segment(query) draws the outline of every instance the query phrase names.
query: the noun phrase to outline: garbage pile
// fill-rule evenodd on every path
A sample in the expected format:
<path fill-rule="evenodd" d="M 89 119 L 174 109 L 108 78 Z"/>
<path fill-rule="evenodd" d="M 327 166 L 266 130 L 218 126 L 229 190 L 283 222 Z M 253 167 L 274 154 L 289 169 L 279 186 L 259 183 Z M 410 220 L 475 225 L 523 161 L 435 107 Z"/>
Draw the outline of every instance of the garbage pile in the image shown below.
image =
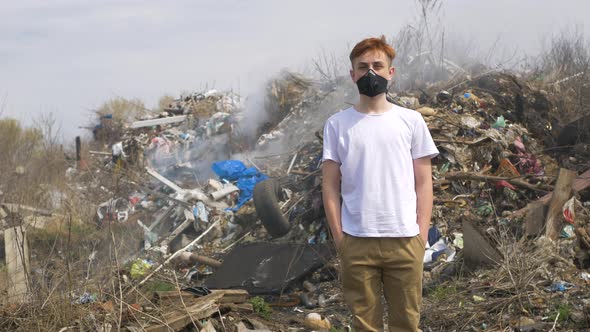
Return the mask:
<path fill-rule="evenodd" d="M 433 162 L 435 197 L 434 214 L 425 257 L 425 295 L 436 294 L 441 289 L 456 287 L 446 285 L 464 272 L 482 271 L 476 279 L 463 284 L 445 301 L 450 306 L 463 301 L 467 310 L 451 309 L 457 313 L 455 318 L 449 318 L 447 309 L 441 310 L 441 303 L 428 307 L 424 318 L 426 326 L 449 328 L 459 321 L 467 321 L 475 328 L 550 328 L 558 323 L 570 326 L 588 326 L 589 303 L 581 294 L 587 292 L 589 284 L 588 236 L 590 203 L 589 156 L 586 152 L 590 142 L 578 133 L 573 149 L 560 149 L 564 144 L 559 138 L 572 126 L 560 120 L 562 115 L 555 105 L 560 96 L 539 89 L 511 73 L 487 72 L 468 80 L 430 87 L 415 94 L 389 95 L 390 100 L 401 106 L 414 109 L 423 115 L 441 153 Z M 289 136 L 287 128 L 301 129 L 296 136 L 307 140 L 287 153 L 271 156 L 261 163 L 269 173 L 281 178 L 301 202 L 298 211 L 304 211 L 299 220 L 297 211 L 288 211 L 287 217 L 309 233 L 308 242 L 322 241 L 325 222 L 322 213 L 319 171 L 321 156 L 321 126 L 316 126 L 315 132 L 305 126 L 295 127 L 288 116 L 279 126 Z M 299 122 L 304 123 L 313 115 L 322 118 L 324 114 L 310 108 L 297 114 Z M 544 300 L 531 307 L 525 306 L 526 314 L 516 309 L 524 301 L 530 302 L 532 297 Z M 557 319 L 555 312 L 566 306 L 570 312 Z M 570 167 L 569 183 L 561 174 Z M 515 279 L 514 275 L 528 275 Z"/>
<path fill-rule="evenodd" d="M 89 151 L 89 158 L 68 170 L 68 181 L 81 200 L 96 202 L 95 226 L 104 230 L 121 225 L 139 238 L 128 237 L 136 249 L 120 256 L 121 297 L 127 303 L 120 321 L 128 329 L 143 329 L 155 331 L 181 330 L 191 325 L 200 330 L 278 330 L 292 324 L 318 330 L 347 326 L 348 318 L 338 287 L 338 267 L 323 210 L 321 188 L 322 127 L 325 120 L 356 97 L 355 87 L 346 79 L 320 83 L 296 73 L 284 72 L 269 83 L 265 108 L 253 132 L 244 129 L 245 115 L 252 116 L 237 94 L 211 91 L 183 96 L 156 115 L 146 116 L 126 124 L 108 150 Z M 441 153 L 433 162 L 435 204 L 424 264 L 425 308 L 422 325 L 435 330 L 453 328 L 477 330 L 513 328 L 548 329 L 552 326 L 588 326 L 590 303 L 584 295 L 590 285 L 590 171 L 586 170 L 590 158 L 583 154 L 566 155 L 572 151 L 582 151 L 589 141 L 577 141 L 577 150 L 552 150 L 563 124 L 553 101 L 558 96 L 536 88 L 512 74 L 492 71 L 469 79 L 425 88 L 415 93 L 391 94 L 387 97 L 398 105 L 416 110 L 423 115 Z M 94 305 L 108 317 L 122 302 L 117 298 L 84 294 L 73 300 L 78 305 Z M 152 292 L 151 296 L 137 296 L 138 290 L 156 280 L 174 281 L 172 290 Z M 261 319 L 250 318 L 254 311 Z"/>
<path fill-rule="evenodd" d="M 312 196 L 301 192 L 311 186 L 318 186 L 317 178 L 312 178 L 309 186 L 294 186 L 291 190 L 285 179 L 269 179 L 259 166 L 269 164 L 266 156 L 253 154 L 243 160 L 229 159 L 233 154 L 228 147 L 240 134 L 239 122 L 244 113 L 236 101 L 239 97 L 209 92 L 181 98 L 157 116 L 140 118 L 123 126 L 121 141 L 113 143 L 107 151 L 89 151 L 91 162 L 81 162 L 67 172 L 74 189 L 88 200 L 100 198 L 95 213 L 96 226 L 101 229 L 126 225 L 143 236 L 128 241 L 138 244 L 141 250 L 119 257 L 127 267 L 119 272 L 126 277 L 125 288 L 146 285 L 152 280 L 170 277 L 169 266 L 175 266 L 183 275 L 180 281 L 187 288 L 203 287 L 205 294 L 209 287 L 217 289 L 240 288 L 254 294 L 278 294 L 299 284 L 303 276 L 309 276 L 326 265 L 334 255 L 328 243 L 328 231 L 317 217 L 304 227 L 295 227 L 294 219 L 300 220 L 310 212 L 303 210 L 303 203 L 314 200 L 316 214 L 321 214 L 321 196 L 318 190 Z M 269 84 L 269 98 L 283 114 L 259 125 L 265 129 L 272 120 L 279 125 L 283 119 L 302 111 L 303 90 L 311 86 L 300 74 L 288 74 L 284 81 L 274 81 Z M 310 162 L 307 154 L 314 154 L 315 164 L 312 175 L 318 175 L 321 144 L 315 139 L 313 152 L 302 148 L 300 157 L 289 172 L 303 175 Z M 103 298 L 86 294 L 75 300 L 77 304 L 99 303 L 108 306 Z M 251 312 L 253 307 L 241 301 L 233 310 Z M 157 329 L 149 316 L 139 326 Z M 321 304 L 333 303 L 338 296 L 333 294 L 329 300 L 322 295 Z M 267 204 L 268 217 L 262 218 L 260 204 Z M 148 303 L 133 306 L 151 314 Z M 173 311 L 164 314 L 163 319 L 172 319 Z M 277 169 L 267 169 L 276 176 L 282 172 Z M 271 133 L 259 128 L 262 137 Z M 201 315 L 189 310 L 192 319 Z M 281 220 L 269 219 L 273 214 Z M 276 237 L 275 243 L 265 243 Z M 209 318 L 210 313 L 199 319 Z M 184 300 L 188 305 L 192 298 Z"/>
<path fill-rule="evenodd" d="M 557 295 L 565 297 L 572 309 L 564 323 L 578 324 L 587 320 L 588 302 L 577 296 L 588 288 L 588 268 L 590 264 L 588 172 L 582 174 L 585 157 L 576 155 L 578 168 L 570 182 L 574 195 L 567 193 L 567 200 L 555 203 L 545 196 L 557 190 L 559 169 L 571 164 L 572 159 L 546 154 L 548 144 L 556 144 L 555 128 L 559 127 L 559 115 L 552 105 L 552 94 L 535 89 L 510 73 L 488 72 L 473 79 L 448 86 L 436 86 L 416 94 L 389 95 L 390 100 L 401 106 L 414 109 L 423 115 L 441 153 L 433 162 L 435 197 L 434 214 L 425 259 L 426 326 L 453 326 L 450 320 L 431 313 L 428 295 L 443 289 L 464 270 L 473 271 L 496 266 L 494 273 L 480 272 L 479 277 L 455 287 L 455 294 L 471 293 L 463 303 L 473 326 L 545 326 L 552 323 Z M 145 249 L 162 255 L 147 254 L 155 261 L 178 254 L 191 267 L 187 281 L 220 289 L 241 288 L 253 294 L 278 294 L 287 290 L 299 295 L 290 300 L 291 306 L 324 312 L 330 287 L 320 294 L 307 290 L 298 280 L 317 283 L 327 280 L 317 275 L 317 268 L 326 267 L 333 256 L 329 249 L 329 231 L 326 225 L 321 198 L 321 181 L 322 125 L 324 120 L 343 105 L 335 104 L 338 99 L 353 96 L 352 86 L 346 85 L 325 88 L 299 75 L 282 73 L 281 79 L 269 83 L 270 104 L 275 112 L 258 130 L 259 137 L 247 160 L 232 160 L 228 150 L 238 109 L 228 112 L 204 112 L 189 98 L 191 108 L 183 107 L 183 115 L 191 117 L 190 109 L 211 117 L 204 124 L 197 116 L 188 126 L 188 121 L 160 123 L 156 129 L 133 123 L 124 147 L 131 147 L 130 140 L 142 142 L 147 158 L 147 173 L 160 183 L 129 199 L 158 217 L 151 221 L 142 221 Z M 285 277 L 285 268 L 279 262 L 291 259 L 293 251 L 300 251 L 301 264 L 316 266 Z M 205 252 L 224 262 L 212 267 L 189 257 L 196 248 L 194 240 L 206 235 L 198 254 Z M 227 148 L 213 160 L 228 159 L 220 163 L 210 162 L 204 167 L 196 167 L 213 148 L 213 144 Z M 533 298 L 545 300 L 527 308 L 528 315 L 510 307 Z M 549 234 L 545 220 L 552 212 L 557 231 Z M 206 167 L 211 168 L 219 177 L 201 181 Z M 323 252 L 319 260 L 304 249 L 313 247 L 315 252 Z M 238 174 L 243 174 L 251 185 L 245 190 Z M 560 204 L 558 214 L 544 206 Z M 158 224 L 174 230 L 166 236 Z M 505 315 L 499 322 L 494 314 Z M 512 280 L 514 272 L 521 276 Z M 457 320 L 465 319 L 457 312 Z M 530 262 L 521 262 L 527 256 Z"/>
<path fill-rule="evenodd" d="M 581 295 L 588 290 L 589 282 L 587 277 L 589 268 L 587 234 L 590 209 L 588 156 L 581 154 L 572 156 L 550 155 L 546 152 L 556 145 L 559 114 L 550 101 L 556 98 L 546 92 L 533 89 L 525 82 L 509 73 L 488 73 L 459 84 L 435 87 L 416 96 L 393 96 L 394 102 L 420 112 L 424 117 L 441 153 L 433 162 L 435 197 L 434 214 L 425 259 L 425 292 L 426 296 L 425 325 L 443 328 L 457 328 L 456 322 L 466 322 L 459 328 L 476 330 L 513 328 L 522 330 L 549 329 L 558 322 L 572 326 L 588 326 L 590 302 Z M 477 277 L 465 282 L 450 282 L 462 271 L 476 271 Z M 559 318 L 554 313 L 565 306 L 569 310 Z M 588 140 L 576 142 L 581 146 L 587 146 Z M 458 301 L 463 308 L 457 310 Z"/>

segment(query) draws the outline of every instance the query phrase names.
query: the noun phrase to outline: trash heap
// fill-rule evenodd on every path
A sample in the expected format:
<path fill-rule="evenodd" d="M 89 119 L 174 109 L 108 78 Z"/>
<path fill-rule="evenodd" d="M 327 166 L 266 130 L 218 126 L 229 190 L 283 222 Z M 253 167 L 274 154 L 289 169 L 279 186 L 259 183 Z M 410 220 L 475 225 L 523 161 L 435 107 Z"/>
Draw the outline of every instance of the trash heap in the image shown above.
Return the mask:
<path fill-rule="evenodd" d="M 243 112 L 236 96 L 209 92 L 181 98 L 156 116 L 145 116 L 121 126 L 120 141 L 113 142 L 107 150 L 98 145 L 83 153 L 85 157 L 67 171 L 68 180 L 79 201 L 97 201 L 93 219 L 98 229 L 106 231 L 114 228 L 127 233 L 125 249 L 118 252 L 126 299 L 134 304 L 124 312 L 123 324 L 129 328 L 136 326 L 153 330 L 186 327 L 187 312 L 190 319 L 207 319 L 218 310 L 211 311 L 210 305 L 221 300 L 208 289 L 222 290 L 226 294 L 231 293 L 227 308 L 218 307 L 225 315 L 216 318 L 232 319 L 232 313 L 252 313 L 257 302 L 245 303 L 249 295 L 279 294 L 300 284 L 302 276 L 309 276 L 326 266 L 334 254 L 328 244 L 328 231 L 319 218 L 314 218 L 313 225 L 295 227 L 295 219 L 300 220 L 310 213 L 303 210 L 303 204 L 315 200 L 315 214 L 321 214 L 321 196 L 318 190 L 312 196 L 302 192 L 318 184 L 317 179 L 308 176 L 310 185 L 291 187 L 286 179 L 269 179 L 259 164 L 268 165 L 265 152 L 244 154 L 244 161 L 232 159 L 231 143 L 235 141 L 238 148 L 244 134 L 239 125 Z M 261 136 L 270 134 L 286 118 L 293 120 L 293 114 L 301 113 L 305 90 L 311 84 L 299 74 L 285 74 L 285 80 L 270 82 L 269 98 L 284 114 L 270 117 L 257 128 Z M 147 287 L 154 282 L 171 282 L 171 267 L 179 277 L 175 287 L 184 291 L 155 292 L 153 299 L 137 298 L 135 288 Z M 112 314 L 114 300 L 99 294 L 84 292 L 71 302 L 80 305 L 100 304 L 100 313 Z M 302 163 L 311 164 L 308 155 L 322 153 L 317 138 L 311 151 L 302 148 L 301 157 L 293 167 L 293 174 L 304 174 Z M 89 261 L 88 275 L 106 261 L 97 257 L 105 252 L 99 249 Z M 260 219 L 261 210 L 257 205 L 265 203 L 280 220 Z M 188 306 L 186 311 L 179 312 L 160 299 L 174 298 Z M 264 326 L 260 321 L 238 317 L 233 324 L 237 326 Z M 333 295 L 320 297 L 322 305 L 338 302 L 339 294 L 332 288 Z M 310 319 L 325 327 L 328 321 L 315 314 Z M 319 159 L 314 155 L 315 165 L 311 175 L 318 175 Z M 211 319 L 209 324 L 219 329 L 224 322 Z M 283 172 L 277 169 L 267 169 L 276 176 Z M 332 279 L 336 277 L 334 266 L 330 268 Z M 276 330 L 271 322 L 265 322 L 270 330 Z M 128 322 L 128 316 L 135 314 L 137 319 Z M 196 313 L 204 307 L 209 308 L 203 313 Z M 316 293 L 310 301 L 319 301 Z M 274 230 L 278 227 L 283 227 L 278 234 Z M 160 320 L 150 319 L 155 314 Z M 91 323 L 81 321 L 80 326 Z M 101 116 L 100 122 L 109 118 Z M 234 293 L 241 297 L 236 301 Z M 243 290 L 230 290 L 237 287 Z"/>
<path fill-rule="evenodd" d="M 571 166 L 571 158 L 546 154 L 547 144 L 555 144 L 559 115 L 552 102 L 555 96 L 534 88 L 510 73 L 489 72 L 468 81 L 445 86 L 434 86 L 417 94 L 389 95 L 391 100 L 401 106 L 414 109 L 423 115 L 441 154 L 433 162 L 435 201 L 433 221 L 425 257 L 425 278 L 426 310 L 424 320 L 427 326 L 455 326 L 447 311 L 440 311 L 440 303 L 430 302 L 428 294 L 436 294 L 443 289 L 454 289 L 455 296 L 464 295 L 464 309 L 457 312 L 457 321 L 464 321 L 461 312 L 470 317 L 469 326 L 506 327 L 551 326 L 555 323 L 584 324 L 589 303 L 579 296 L 587 290 L 590 247 L 588 237 L 590 230 L 587 170 L 578 167 L 570 184 L 575 195 L 568 193 L 566 201 L 554 203 L 545 196 L 556 189 L 560 167 Z M 151 170 L 147 172 L 170 189 L 175 199 L 193 204 L 172 214 L 175 230 L 162 241 L 151 244 L 161 252 L 170 254 L 182 248 L 193 249 L 189 241 L 218 221 L 201 250 L 224 262 L 216 267 L 188 259 L 193 280 L 205 280 L 203 284 L 216 288 L 243 288 L 254 294 L 277 294 L 285 291 L 300 295 L 288 299 L 291 306 L 330 315 L 328 298 L 339 299 L 333 283 L 338 268 L 328 263 L 335 253 L 329 251 L 329 231 L 326 225 L 321 198 L 322 122 L 338 108 L 334 103 L 337 99 L 353 95 L 350 85 L 326 88 L 296 74 L 284 73 L 269 84 L 270 108 L 275 112 L 263 126 L 251 157 L 244 161 L 250 168 L 235 160 L 239 171 L 263 171 L 251 192 L 252 201 L 238 198 L 237 191 L 219 201 L 214 199 L 214 193 L 240 187 L 235 176 L 228 176 L 212 162 L 210 166 L 220 178 L 209 179 L 204 189 L 175 188 L 175 184 L 185 183 L 178 176 L 180 168 L 196 169 L 183 163 L 191 158 L 176 160 L 176 164 L 164 163 L 166 170 L 175 169 L 172 173 L 162 172 L 175 182 L 171 184 Z M 300 267 L 299 275 L 280 276 L 287 270 L 279 261 L 291 259 L 292 253 L 298 251 L 301 265 L 318 266 L 309 270 Z M 544 221 L 553 213 L 558 230 L 550 234 Z M 555 308 L 566 305 L 570 309 L 567 318 L 554 317 Z M 479 273 L 476 279 L 456 281 L 461 272 Z M 171 126 L 157 137 L 173 138 L 178 127 Z M 161 249 L 174 242 L 173 235 L 181 242 L 169 250 Z M 560 204 L 558 214 L 548 211 L 551 204 Z M 306 248 L 314 248 L 320 258 L 315 260 Z M 238 246 L 235 251 L 225 250 L 219 255 L 220 247 Z M 179 131 L 198 137 L 181 125 Z M 270 302 L 283 303 L 281 298 L 270 297 Z M 344 319 L 332 315 L 331 320 L 344 323 Z M 145 238 L 157 238 L 146 229 Z M 450 304 L 454 296 L 440 300 Z M 259 267 L 253 272 L 246 262 Z M 527 310 L 525 315 L 516 308 L 520 306 Z M 159 162 L 165 158 L 158 156 L 152 160 Z M 433 304 L 438 314 L 430 314 Z M 223 132 L 213 130 L 205 136 Z M 576 165 L 585 165 L 583 157 Z M 269 271 L 261 278 L 261 269 Z M 305 285 L 294 280 L 307 280 Z M 245 204 L 239 208 L 237 200 Z"/>
<path fill-rule="evenodd" d="M 435 204 L 425 259 L 425 325 L 445 329 L 453 328 L 476 330 L 513 328 L 521 331 L 550 329 L 559 323 L 563 326 L 588 326 L 590 302 L 581 295 L 588 291 L 589 281 L 588 239 L 590 205 L 588 155 L 566 155 L 573 150 L 566 150 L 560 154 L 549 155 L 547 151 L 557 145 L 559 112 L 552 103 L 556 96 L 531 88 L 529 84 L 509 73 L 491 72 L 467 81 L 434 87 L 417 95 L 392 96 L 393 101 L 402 106 L 415 109 L 423 115 L 441 153 L 433 162 Z M 467 275 L 469 280 L 455 279 L 457 275 Z M 577 146 L 587 146 L 588 141 L 580 141 Z"/>
<path fill-rule="evenodd" d="M 108 149 L 99 146 L 66 172 L 78 200 L 96 203 L 95 225 L 102 230 L 119 228 L 128 233 L 127 250 L 118 254 L 119 295 L 82 293 L 72 301 L 78 305 L 90 306 L 104 317 L 116 317 L 128 330 L 177 331 L 193 326 L 200 330 L 283 330 L 292 325 L 319 331 L 346 327 L 350 321 L 338 287 L 338 265 L 323 211 L 321 185 L 322 127 L 328 117 L 356 98 L 355 87 L 347 80 L 319 81 L 285 71 L 269 82 L 264 111 L 251 113 L 237 94 L 212 91 L 181 96 L 162 112 L 126 123 Z M 561 122 L 555 94 L 536 87 L 510 73 L 491 71 L 464 80 L 455 80 L 410 93 L 387 95 L 391 102 L 421 112 L 441 153 L 433 160 L 434 210 L 425 257 L 423 327 L 433 330 L 497 330 L 502 329 L 547 330 L 554 326 L 571 328 L 588 326 L 590 302 L 585 295 L 590 285 L 590 171 L 586 170 L 590 157 L 582 153 L 571 156 L 571 151 L 585 151 L 588 141 L 576 142 L 576 148 L 551 150 L 566 124 Z M 167 282 L 172 289 L 146 289 L 155 282 Z M 246 128 L 243 121 L 261 115 L 254 128 Z M 98 261 L 90 261 L 88 271 L 98 268 Z M 91 323 L 78 322 L 79 329 Z"/>
<path fill-rule="evenodd" d="M 425 308 L 424 325 L 433 328 L 457 328 L 457 322 L 466 322 L 463 328 L 490 329 L 511 327 L 517 329 L 549 329 L 554 326 L 588 326 L 590 302 L 581 295 L 588 291 L 590 211 L 590 177 L 588 148 L 590 142 L 577 132 L 570 148 L 559 140 L 572 126 L 556 106 L 561 96 L 541 89 L 514 74 L 491 71 L 464 81 L 450 82 L 411 94 L 389 95 L 391 101 L 401 106 L 414 109 L 422 114 L 441 153 L 433 162 L 433 177 L 435 192 L 434 213 L 425 258 Z M 306 123 L 313 116 L 323 118 L 325 114 L 310 107 L 296 114 L 299 120 L 290 122 L 288 116 L 276 127 L 302 129 L 295 136 L 306 140 L 287 153 L 269 156 L 261 165 L 270 174 L 283 180 L 285 186 L 293 191 L 291 198 L 301 201 L 295 209 L 287 211 L 286 217 L 305 232 L 297 239 L 311 243 L 324 241 L 325 223 L 322 213 L 319 169 L 321 157 L 321 125 L 313 129 L 295 126 L 294 122 Z M 339 87 L 340 96 L 350 96 L 350 89 Z M 468 273 L 478 276 L 467 281 L 457 277 Z M 297 230 L 292 228 L 286 237 L 296 238 Z M 457 303 L 464 303 L 461 310 L 456 309 Z M 294 131 L 285 129 L 285 136 Z"/>

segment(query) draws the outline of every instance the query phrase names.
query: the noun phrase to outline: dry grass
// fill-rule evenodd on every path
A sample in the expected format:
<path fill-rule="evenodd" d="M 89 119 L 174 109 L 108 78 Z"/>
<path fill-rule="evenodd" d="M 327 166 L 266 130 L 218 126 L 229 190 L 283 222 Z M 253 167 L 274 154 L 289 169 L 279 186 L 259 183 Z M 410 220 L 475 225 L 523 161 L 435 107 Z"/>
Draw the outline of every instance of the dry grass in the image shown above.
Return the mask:
<path fill-rule="evenodd" d="M 567 280 L 576 269 L 572 262 L 565 259 L 559 249 L 564 244 L 556 244 L 544 238 L 526 241 L 517 239 L 505 229 L 499 232 L 496 239 L 501 249 L 502 262 L 493 268 L 475 271 L 470 278 L 456 280 L 439 285 L 426 296 L 423 313 L 424 323 L 435 331 L 446 331 L 451 329 L 459 331 L 467 331 L 480 328 L 485 324 L 489 330 L 500 331 L 506 330 L 515 318 L 526 316 L 532 318 L 554 314 L 567 303 L 554 299 L 545 289 L 550 286 L 552 280 Z"/>
<path fill-rule="evenodd" d="M 22 127 L 18 121 L 11 119 L 0 119 L 0 168 L 0 189 L 4 194 L 2 198 L 4 202 L 32 205 L 39 207 L 47 207 L 47 197 L 42 197 L 55 188 L 63 187 L 64 173 L 67 165 L 62 147 L 55 138 L 57 134 L 52 129 L 54 124 L 49 116 L 33 127 Z"/>
<path fill-rule="evenodd" d="M 552 37 L 543 51 L 536 59 L 531 60 L 531 68 L 532 76 L 543 83 L 542 87 L 554 93 L 559 97 L 556 102 L 556 106 L 559 110 L 562 122 L 566 123 L 585 115 L 590 115 L 590 110 L 587 106 L 590 102 L 590 43 L 586 38 L 583 33 L 577 30 L 564 30 Z"/>
<path fill-rule="evenodd" d="M 166 94 L 160 97 L 158 103 L 158 109 L 159 111 L 163 111 L 168 108 L 170 108 L 173 104 L 176 98 L 174 96 Z"/>
<path fill-rule="evenodd" d="M 124 319 L 131 317 L 123 296 L 124 281 L 122 276 L 129 261 L 137 255 L 143 236 L 133 220 L 128 223 L 112 225 L 98 229 L 94 223 L 95 204 L 101 200 L 93 201 L 88 193 L 76 188 L 80 183 L 70 183 L 65 176 L 67 166 L 75 164 L 73 160 L 67 161 L 59 139 L 59 132 L 50 116 L 41 119 L 32 127 L 23 127 L 17 120 L 5 119 L 0 120 L 0 172 L 0 202 L 24 205 L 39 208 L 50 209 L 54 215 L 50 217 L 21 212 L 9 214 L 5 221 L 10 225 L 26 228 L 29 251 L 29 272 L 26 277 L 29 285 L 29 295 L 26 303 L 9 303 L 5 295 L 0 298 L 0 330 L 21 331 L 58 331 L 64 327 L 76 325 L 82 330 L 97 331 L 105 323 L 118 328 Z M 10 283 L 5 262 L 0 265 L 1 294 L 6 295 Z M 95 295 L 97 303 L 83 305 L 74 302 L 86 293 Z M 113 308 L 104 309 L 100 303 L 110 303 Z M 93 169 L 85 173 L 95 178 L 96 174 Z M 106 175 L 106 180 L 110 180 L 112 176 Z M 15 257 L 5 257 L 5 261 Z"/>
<path fill-rule="evenodd" d="M 134 303 L 150 304 L 155 307 L 143 294 L 158 290 L 176 288 L 158 275 L 142 289 L 134 291 L 133 284 L 128 276 L 131 263 L 139 251 L 139 247 L 143 234 L 139 231 L 134 222 L 106 225 L 102 229 L 98 229 L 87 221 L 92 219 L 92 215 L 80 216 L 81 220 L 76 220 L 71 216 L 82 212 L 71 210 L 71 214 L 55 219 L 49 226 L 42 229 L 28 229 L 28 241 L 31 253 L 30 266 L 31 272 L 28 277 L 31 283 L 30 300 L 23 304 L 7 303 L 5 297 L 0 302 L 0 330 L 23 331 L 57 331 L 66 326 L 74 326 L 83 331 L 95 331 L 97 326 L 109 324 L 115 328 L 134 321 L 133 310 L 129 306 Z M 85 294 L 92 295 L 94 299 L 93 303 L 83 304 L 75 302 Z"/>

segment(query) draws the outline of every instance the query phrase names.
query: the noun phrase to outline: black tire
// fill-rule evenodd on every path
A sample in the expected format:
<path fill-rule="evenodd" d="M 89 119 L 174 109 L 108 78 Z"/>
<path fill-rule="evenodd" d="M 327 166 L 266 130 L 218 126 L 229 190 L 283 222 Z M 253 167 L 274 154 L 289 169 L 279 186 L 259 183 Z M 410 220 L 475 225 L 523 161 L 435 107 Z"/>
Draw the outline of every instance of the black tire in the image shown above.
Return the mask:
<path fill-rule="evenodd" d="M 279 183 L 276 179 L 266 179 L 256 184 L 253 194 L 253 198 L 256 212 L 269 234 L 274 238 L 282 237 L 289 232 L 291 226 L 289 222 L 282 213 L 279 203 L 278 203 L 282 193 Z"/>

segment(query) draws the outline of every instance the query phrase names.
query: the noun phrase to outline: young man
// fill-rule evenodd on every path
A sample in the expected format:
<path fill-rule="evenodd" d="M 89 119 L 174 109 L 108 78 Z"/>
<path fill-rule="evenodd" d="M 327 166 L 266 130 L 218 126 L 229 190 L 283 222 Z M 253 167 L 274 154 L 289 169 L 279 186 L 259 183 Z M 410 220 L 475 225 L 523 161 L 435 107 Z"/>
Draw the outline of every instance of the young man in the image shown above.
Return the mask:
<path fill-rule="evenodd" d="M 431 161 L 438 153 L 424 120 L 418 112 L 393 105 L 386 100 L 387 85 L 396 70 L 391 66 L 396 53 L 383 37 L 364 39 L 354 47 L 350 55 L 352 66 L 350 74 L 359 91 L 360 97 L 355 105 L 330 117 L 325 124 L 323 155 L 323 201 L 328 221 L 341 261 L 344 298 L 353 315 L 353 327 L 355 331 L 383 331 L 382 288 L 388 305 L 388 331 L 421 331 L 418 327 L 420 315 L 423 261 L 433 203 Z"/>

